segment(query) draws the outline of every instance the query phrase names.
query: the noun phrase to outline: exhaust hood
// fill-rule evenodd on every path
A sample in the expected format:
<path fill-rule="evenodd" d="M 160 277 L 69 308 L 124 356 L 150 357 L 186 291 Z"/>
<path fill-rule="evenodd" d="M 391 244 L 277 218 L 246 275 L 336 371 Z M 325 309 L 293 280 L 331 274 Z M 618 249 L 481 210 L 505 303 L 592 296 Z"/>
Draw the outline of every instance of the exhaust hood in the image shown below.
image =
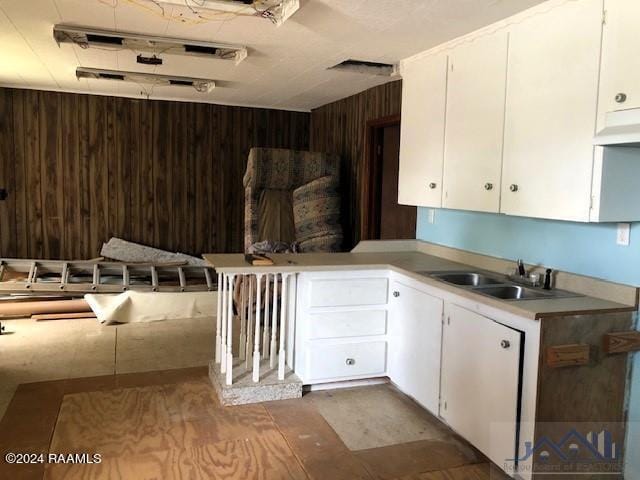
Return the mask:
<path fill-rule="evenodd" d="M 640 147 L 640 108 L 609 112 L 605 114 L 605 127 L 597 133 L 594 139 L 594 145 L 601 146 Z"/>

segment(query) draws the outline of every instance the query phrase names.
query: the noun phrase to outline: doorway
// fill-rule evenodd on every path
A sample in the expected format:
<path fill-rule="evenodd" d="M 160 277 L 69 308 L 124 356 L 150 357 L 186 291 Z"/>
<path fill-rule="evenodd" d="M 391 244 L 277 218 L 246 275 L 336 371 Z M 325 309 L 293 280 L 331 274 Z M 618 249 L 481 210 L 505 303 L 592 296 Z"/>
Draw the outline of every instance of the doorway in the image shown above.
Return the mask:
<path fill-rule="evenodd" d="M 362 185 L 362 197 L 363 209 L 361 235 L 361 239 L 414 239 L 416 232 L 417 207 L 398 204 L 399 153 L 400 147 L 400 115 L 373 120 L 367 123 L 367 132 L 365 162 Z"/>

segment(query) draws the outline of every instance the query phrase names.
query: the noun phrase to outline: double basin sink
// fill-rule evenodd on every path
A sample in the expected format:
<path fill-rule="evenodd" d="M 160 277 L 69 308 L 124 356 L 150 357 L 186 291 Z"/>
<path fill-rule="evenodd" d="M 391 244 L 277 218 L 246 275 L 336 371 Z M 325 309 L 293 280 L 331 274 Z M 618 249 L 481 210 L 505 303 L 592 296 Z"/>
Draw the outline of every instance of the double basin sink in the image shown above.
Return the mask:
<path fill-rule="evenodd" d="M 422 274 L 456 286 L 465 287 L 474 292 L 498 299 L 515 301 L 520 300 L 544 299 L 574 297 L 579 295 L 573 293 L 559 290 L 545 290 L 541 288 L 531 287 L 525 287 L 497 274 L 489 274 L 476 272 L 458 271 L 456 272 L 420 272 Z"/>

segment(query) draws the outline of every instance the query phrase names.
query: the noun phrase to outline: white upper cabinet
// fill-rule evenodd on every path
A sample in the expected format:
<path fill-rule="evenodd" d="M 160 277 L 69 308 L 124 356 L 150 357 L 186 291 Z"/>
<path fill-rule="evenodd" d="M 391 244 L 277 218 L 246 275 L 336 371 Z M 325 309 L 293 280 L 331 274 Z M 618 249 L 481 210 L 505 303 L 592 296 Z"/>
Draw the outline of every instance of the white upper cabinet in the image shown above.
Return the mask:
<path fill-rule="evenodd" d="M 600 127 L 604 118 L 604 113 L 616 110 L 640 107 L 640 55 L 638 55 L 638 40 L 640 20 L 640 0 L 605 0 L 605 22 L 603 34 L 601 88 L 599 107 Z"/>
<path fill-rule="evenodd" d="M 603 7 L 603 0 L 581 0 L 566 3 L 544 14 L 534 15 L 511 28 L 510 36 L 506 107 L 501 212 L 506 214 L 555 219 L 581 221 L 589 221 L 594 154 L 592 143 L 596 125 Z"/>
<path fill-rule="evenodd" d="M 436 207 L 442 207 L 442 182 L 446 95 L 447 81 L 447 56 L 434 56 L 410 62 L 403 65 L 403 88 L 398 200 L 400 204 Z"/>
<path fill-rule="evenodd" d="M 508 38 L 508 34 L 502 31 L 459 46 L 450 53 L 447 96 L 445 146 L 443 207 L 447 208 L 494 212 L 499 212 L 502 157 Z"/>

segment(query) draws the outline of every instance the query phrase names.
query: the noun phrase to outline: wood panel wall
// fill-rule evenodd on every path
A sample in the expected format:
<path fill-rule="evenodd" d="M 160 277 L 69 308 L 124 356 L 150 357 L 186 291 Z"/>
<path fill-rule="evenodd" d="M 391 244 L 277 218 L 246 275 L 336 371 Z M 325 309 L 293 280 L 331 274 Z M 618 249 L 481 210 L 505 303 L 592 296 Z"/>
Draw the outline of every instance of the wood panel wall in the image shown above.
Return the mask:
<path fill-rule="evenodd" d="M 169 250 L 195 254 L 207 252 L 240 252 L 243 248 L 243 192 L 242 181 L 249 149 L 254 146 L 305 149 L 309 147 L 309 114 L 292 112 L 203 104 L 157 101 L 0 88 L 0 187 L 9 190 L 8 199 L 0 202 L 0 256 L 7 257 L 82 259 L 96 257 L 103 242 L 115 236 Z"/>
<path fill-rule="evenodd" d="M 347 247 L 354 246 L 360 239 L 360 219 L 364 217 L 360 197 L 360 191 L 362 184 L 362 176 L 364 171 L 366 126 L 368 121 L 399 114 L 401 110 L 402 81 L 395 81 L 313 110 L 311 116 L 310 139 L 310 149 L 314 151 L 322 151 L 339 154 L 342 158 L 343 198 L 343 212 L 345 216 L 345 236 Z"/>

